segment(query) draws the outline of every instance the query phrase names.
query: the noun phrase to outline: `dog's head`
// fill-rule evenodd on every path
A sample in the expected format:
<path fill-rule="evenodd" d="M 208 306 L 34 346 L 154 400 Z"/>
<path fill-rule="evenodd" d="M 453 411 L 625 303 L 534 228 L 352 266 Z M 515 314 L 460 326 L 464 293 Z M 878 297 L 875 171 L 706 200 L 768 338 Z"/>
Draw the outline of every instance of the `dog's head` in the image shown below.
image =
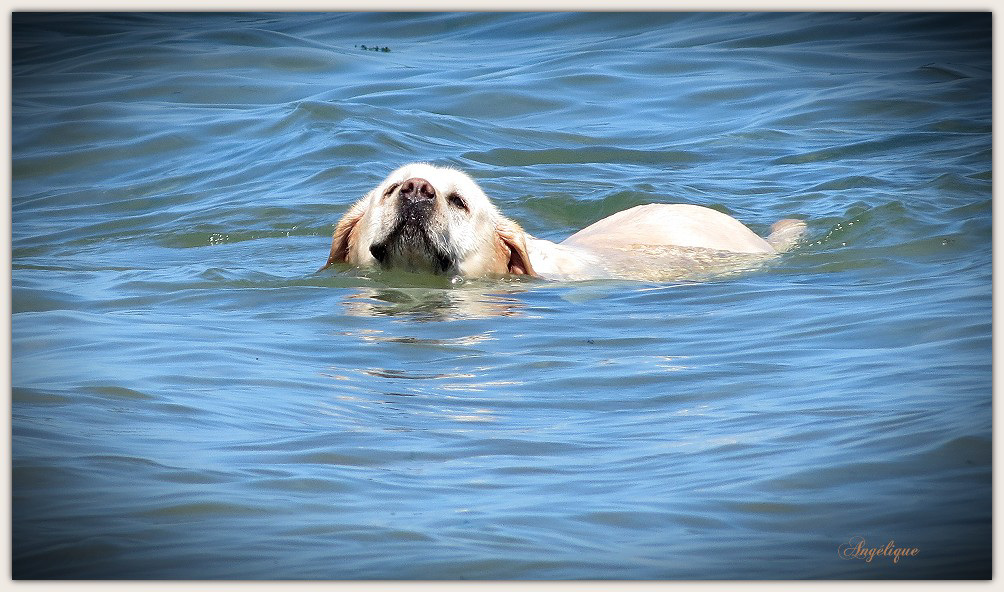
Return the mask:
<path fill-rule="evenodd" d="M 414 163 L 400 167 L 349 209 L 335 228 L 329 257 L 323 269 L 336 262 L 428 273 L 473 276 L 515 274 L 535 275 L 526 248 L 526 235 L 516 223 L 502 216 L 473 179 L 458 170 L 421 163 Z"/>

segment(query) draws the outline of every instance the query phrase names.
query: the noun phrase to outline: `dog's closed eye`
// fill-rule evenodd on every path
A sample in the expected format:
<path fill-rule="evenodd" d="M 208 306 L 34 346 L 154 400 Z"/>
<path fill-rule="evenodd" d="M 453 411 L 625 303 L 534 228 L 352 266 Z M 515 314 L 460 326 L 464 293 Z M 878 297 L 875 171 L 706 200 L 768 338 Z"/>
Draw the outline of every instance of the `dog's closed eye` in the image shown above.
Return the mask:
<path fill-rule="evenodd" d="M 466 201 L 460 194 L 456 192 L 451 192 L 447 197 L 447 202 L 451 205 L 465 212 L 469 212 L 470 210 L 468 205 Z"/>
<path fill-rule="evenodd" d="M 386 197 L 390 195 L 395 190 L 399 187 L 400 183 L 396 183 L 392 184 L 387 188 L 383 194 L 383 197 Z"/>

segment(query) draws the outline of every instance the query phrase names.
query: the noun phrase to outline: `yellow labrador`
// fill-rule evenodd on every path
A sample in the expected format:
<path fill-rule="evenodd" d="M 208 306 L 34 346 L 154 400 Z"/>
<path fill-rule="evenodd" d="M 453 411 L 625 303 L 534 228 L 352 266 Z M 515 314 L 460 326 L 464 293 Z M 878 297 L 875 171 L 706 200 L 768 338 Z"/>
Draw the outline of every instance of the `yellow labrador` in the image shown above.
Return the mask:
<path fill-rule="evenodd" d="M 498 211 L 474 180 L 459 170 L 414 162 L 400 167 L 349 209 L 336 226 L 328 259 L 322 270 L 339 261 L 359 266 L 465 276 L 529 275 L 552 279 L 620 278 L 639 279 L 670 279 L 748 266 L 791 248 L 805 229 L 805 222 L 787 219 L 776 222 L 769 237 L 764 240 L 734 218 L 707 207 L 681 204 L 649 204 L 618 212 L 591 225 L 559 243 L 534 238 Z"/>

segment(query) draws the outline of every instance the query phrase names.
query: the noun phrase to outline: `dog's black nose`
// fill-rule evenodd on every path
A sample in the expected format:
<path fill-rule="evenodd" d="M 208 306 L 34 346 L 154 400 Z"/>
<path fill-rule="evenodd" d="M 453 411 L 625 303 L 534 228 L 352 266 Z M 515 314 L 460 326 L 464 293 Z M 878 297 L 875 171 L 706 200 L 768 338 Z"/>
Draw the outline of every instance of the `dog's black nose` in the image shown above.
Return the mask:
<path fill-rule="evenodd" d="M 436 193 L 434 188 L 427 180 L 420 178 L 411 178 L 404 181 L 401 185 L 399 196 L 407 201 L 416 202 L 430 200 L 435 198 Z"/>

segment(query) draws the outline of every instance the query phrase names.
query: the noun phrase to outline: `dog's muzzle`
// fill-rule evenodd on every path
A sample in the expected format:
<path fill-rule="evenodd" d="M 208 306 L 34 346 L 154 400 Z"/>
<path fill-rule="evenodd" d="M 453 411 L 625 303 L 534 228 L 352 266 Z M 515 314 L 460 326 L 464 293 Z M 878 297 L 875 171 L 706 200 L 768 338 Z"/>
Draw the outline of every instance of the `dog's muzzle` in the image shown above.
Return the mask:
<path fill-rule="evenodd" d="M 398 189 L 397 209 L 399 217 L 397 226 L 383 241 L 371 245 L 370 252 L 383 268 L 400 267 L 414 271 L 429 271 L 433 273 L 448 273 L 456 266 L 453 258 L 440 250 L 430 238 L 428 234 L 427 223 L 436 203 L 436 190 L 427 180 L 420 178 L 413 178 L 403 181 Z"/>

